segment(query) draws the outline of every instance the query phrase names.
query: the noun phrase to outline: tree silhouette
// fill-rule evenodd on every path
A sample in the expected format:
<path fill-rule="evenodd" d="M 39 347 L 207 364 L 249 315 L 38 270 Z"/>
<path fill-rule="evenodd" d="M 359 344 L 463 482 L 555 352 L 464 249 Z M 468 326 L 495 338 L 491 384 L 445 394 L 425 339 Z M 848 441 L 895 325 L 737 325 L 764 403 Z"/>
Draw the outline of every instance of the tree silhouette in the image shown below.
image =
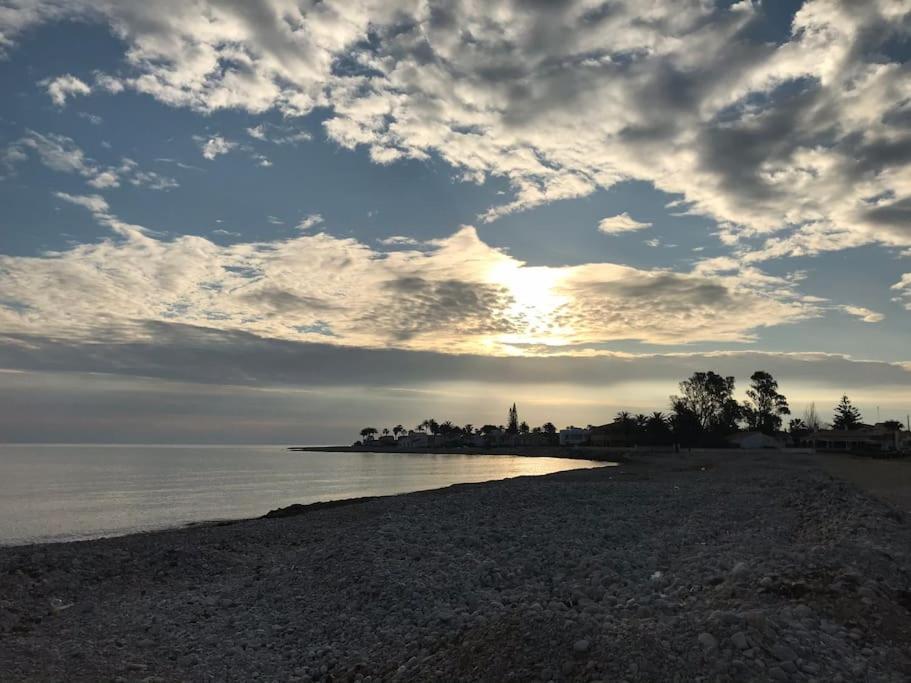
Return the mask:
<path fill-rule="evenodd" d="M 833 429 L 846 430 L 856 429 L 860 424 L 862 420 L 862 416 L 858 409 L 853 406 L 847 395 L 843 395 L 839 403 L 834 409 L 833 422 Z"/>
<path fill-rule="evenodd" d="M 550 422 L 547 422 L 542 425 L 542 430 L 547 434 L 551 435 L 556 434 L 557 430 L 554 424 Z"/>
<path fill-rule="evenodd" d="M 378 433 L 378 429 L 371 427 L 366 427 L 360 430 L 360 435 L 365 438 L 369 436 L 374 435 Z"/>
<path fill-rule="evenodd" d="M 528 424 L 524 421 L 519 424 L 518 429 L 519 433 L 525 434 L 529 433 L 530 429 Z"/>
<path fill-rule="evenodd" d="M 514 403 L 508 412 L 507 433 L 512 434 L 518 433 L 519 427 L 519 422 L 516 404 Z"/>
<path fill-rule="evenodd" d="M 397 424 L 399 425 L 394 426 L 392 430 L 393 434 L 397 439 L 400 434 L 404 434 L 406 430 L 405 429 L 401 424 Z"/>
<path fill-rule="evenodd" d="M 794 418 L 789 421 L 788 431 L 792 436 L 801 437 L 806 435 L 811 431 L 802 418 Z"/>
<path fill-rule="evenodd" d="M 778 382 L 766 371 L 755 371 L 751 377 L 751 387 L 746 393 L 748 400 L 742 409 L 750 429 L 757 430 L 770 435 L 780 430 L 783 416 L 791 413 L 785 396 L 778 392 Z"/>
<path fill-rule="evenodd" d="M 712 371 L 694 373 L 691 377 L 679 384 L 681 395 L 671 397 L 672 407 L 680 425 L 691 422 L 691 418 L 695 418 L 700 430 L 722 436 L 737 431 L 736 423 L 741 414 L 741 408 L 733 397 L 735 381 L 733 376 L 723 377 Z"/>

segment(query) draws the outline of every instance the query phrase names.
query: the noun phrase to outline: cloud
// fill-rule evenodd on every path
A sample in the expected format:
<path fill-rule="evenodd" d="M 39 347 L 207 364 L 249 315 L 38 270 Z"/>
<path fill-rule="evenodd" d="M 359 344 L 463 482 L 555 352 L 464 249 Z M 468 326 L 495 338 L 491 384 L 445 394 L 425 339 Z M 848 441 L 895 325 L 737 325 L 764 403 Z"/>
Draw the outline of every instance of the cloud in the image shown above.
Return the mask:
<path fill-rule="evenodd" d="M 302 231 L 310 229 L 324 222 L 323 216 L 317 212 L 306 216 L 297 224 L 296 229 Z"/>
<path fill-rule="evenodd" d="M 911 246 L 907 215 L 911 184 L 911 143 L 906 124 L 911 112 L 908 67 L 891 50 L 910 34 L 909 6 L 893 0 L 872 0 L 861 5 L 840 0 L 807 0 L 794 15 L 790 32 L 774 43 L 757 31 L 764 9 L 760 3 L 653 2 L 645 9 L 629 0 L 610 3 L 610 12 L 590 0 L 551 3 L 457 3 L 447 7 L 410 1 L 321 2 L 306 8 L 291 0 L 277 0 L 268 6 L 213 2 L 150 4 L 132 0 L 116 3 L 36 2 L 10 7 L 0 18 L 0 49 L 9 49 L 26 27 L 65 16 L 105 18 L 127 46 L 127 67 L 122 74 L 98 76 L 166 103 L 205 112 L 236 107 L 257 114 L 274 108 L 286 116 L 301 116 L 321 106 L 329 113 L 324 130 L 338 145 L 365 148 L 377 164 L 439 156 L 472 183 L 495 175 L 509 180 L 513 199 L 486 212 L 486 220 L 555 200 L 584 196 L 630 178 L 650 182 L 663 191 L 681 195 L 689 213 L 711 217 L 740 255 L 753 253 L 743 241 L 756 236 L 767 241 L 751 258 L 755 261 L 876 242 L 899 247 Z M 267 128 L 255 126 L 257 134 L 267 138 Z"/>
<path fill-rule="evenodd" d="M 207 159 L 212 160 L 221 155 L 226 154 L 239 145 L 237 143 L 227 140 L 219 135 L 215 135 L 206 139 L 202 138 L 196 138 L 201 150 L 203 157 Z"/>
<path fill-rule="evenodd" d="M 651 223 L 636 221 L 625 212 L 618 215 L 607 217 L 601 220 L 598 224 L 598 230 L 603 233 L 608 234 L 614 234 L 641 230 L 651 227 Z"/>
<path fill-rule="evenodd" d="M 502 421 L 506 407 L 517 400 L 522 417 L 534 425 L 549 420 L 561 425 L 608 422 L 617 410 L 665 410 L 678 381 L 697 370 L 711 369 L 738 378 L 738 395 L 755 369 L 765 369 L 776 377 L 796 413 L 812 400 L 825 417 L 845 390 L 869 417 L 878 406 L 885 416 L 903 417 L 911 392 L 911 372 L 900 364 L 857 360 L 833 354 L 812 353 L 794 354 L 765 353 L 606 355 L 595 357 L 499 358 L 387 349 L 368 349 L 261 339 L 245 333 L 229 333 L 162 323 L 149 325 L 141 342 L 85 344 L 71 340 L 0 335 L 0 368 L 7 368 L 0 386 L 0 429 L 8 440 L 76 442 L 269 443 L 349 443 L 364 424 L 392 424 L 431 415 L 476 424 Z"/>
<path fill-rule="evenodd" d="M 66 136 L 52 133 L 44 134 L 29 130 L 24 137 L 8 145 L 0 157 L 0 161 L 9 175 L 15 173 L 17 166 L 28 159 L 29 153 L 35 154 L 43 165 L 57 172 L 79 175 L 86 179 L 86 184 L 95 189 L 104 189 L 120 187 L 123 180 L 132 185 L 157 190 L 167 190 L 179 186 L 175 179 L 154 172 L 140 170 L 138 164 L 134 160 L 124 157 L 118 166 L 104 166 L 86 155 L 73 139 Z"/>
<path fill-rule="evenodd" d="M 885 319 L 884 315 L 868 308 L 849 305 L 845 305 L 841 309 L 850 315 L 857 317 L 863 321 L 869 323 L 878 323 Z"/>
<path fill-rule="evenodd" d="M 66 74 L 52 79 L 48 79 L 41 81 L 52 101 L 58 107 L 63 107 L 69 97 L 80 95 L 87 95 L 91 93 L 91 87 L 78 78 L 70 74 Z"/>
<path fill-rule="evenodd" d="M 246 131 L 250 136 L 258 140 L 279 145 L 296 145 L 302 142 L 310 141 L 312 138 L 311 134 L 305 131 L 294 130 L 287 126 L 277 126 L 273 124 L 261 123 L 256 126 L 247 128 Z"/>
<path fill-rule="evenodd" d="M 96 194 L 88 195 L 74 195 L 64 192 L 55 192 L 54 196 L 63 201 L 79 206 L 88 210 L 92 213 L 94 219 L 100 224 L 109 228 L 117 234 L 126 237 L 137 237 L 148 232 L 145 228 L 122 221 L 111 213 L 109 203 L 101 196 Z M 14 259 L 14 257 L 6 257 L 0 256 L 0 272 L 4 272 L 2 264 L 5 259 Z M 8 261 L 9 264 L 15 261 Z"/>
<path fill-rule="evenodd" d="M 106 200 L 100 195 L 73 195 L 63 192 L 54 192 L 55 196 L 60 199 L 87 209 L 94 214 L 106 214 L 109 210 L 109 206 Z"/>
<path fill-rule="evenodd" d="M 753 273 L 710 273 L 646 270 L 605 263 L 558 267 L 533 267 L 482 241 L 473 227 L 465 227 L 448 237 L 390 251 L 377 251 L 358 241 L 324 234 L 302 234 L 286 240 L 220 245 L 193 235 L 165 241 L 117 217 L 99 195 L 74 196 L 60 193 L 57 198 L 88 208 L 98 222 L 113 229 L 117 237 L 38 257 L 0 257 L 6 300 L 16 305 L 0 309 L 0 330 L 29 334 L 52 334 L 82 339 L 135 339 L 145 322 L 171 322 L 223 330 L 242 330 L 262 337 L 300 341 L 322 340 L 330 333 L 335 344 L 500 355 L 595 352 L 602 344 L 623 339 L 673 345 L 697 341 L 750 341 L 759 327 L 790 323 L 823 314 L 824 305 L 802 299 L 791 280 Z"/>
<path fill-rule="evenodd" d="M 892 285 L 891 289 L 897 292 L 897 296 L 894 300 L 897 302 L 902 303 L 907 310 L 911 311 L 911 273 L 904 273 L 900 281 Z"/>

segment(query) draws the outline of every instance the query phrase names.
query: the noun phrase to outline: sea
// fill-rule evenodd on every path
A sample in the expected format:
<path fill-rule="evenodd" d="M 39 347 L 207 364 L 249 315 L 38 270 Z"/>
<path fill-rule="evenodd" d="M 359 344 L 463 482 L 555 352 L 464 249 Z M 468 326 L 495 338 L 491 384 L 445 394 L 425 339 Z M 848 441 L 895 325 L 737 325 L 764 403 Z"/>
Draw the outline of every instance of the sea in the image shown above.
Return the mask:
<path fill-rule="evenodd" d="M 606 463 L 556 458 L 504 455 L 430 454 L 289 451 L 284 446 L 114 445 L 5 445 L 0 445 L 0 545 L 72 541 L 156 530 L 199 522 L 251 518 L 291 504 L 394 494 L 438 488 L 458 483 L 479 482 L 598 466 Z"/>

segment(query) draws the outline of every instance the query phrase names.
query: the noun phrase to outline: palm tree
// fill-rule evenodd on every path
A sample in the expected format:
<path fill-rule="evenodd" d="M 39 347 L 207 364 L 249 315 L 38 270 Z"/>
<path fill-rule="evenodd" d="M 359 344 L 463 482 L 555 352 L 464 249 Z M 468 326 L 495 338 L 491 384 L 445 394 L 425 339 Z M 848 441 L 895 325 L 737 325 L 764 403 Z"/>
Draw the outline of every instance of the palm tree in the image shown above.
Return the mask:
<path fill-rule="evenodd" d="M 406 430 L 405 429 L 401 424 L 397 424 L 397 425 L 393 427 L 392 431 L 394 436 L 398 439 L 399 434 L 404 434 Z"/>
<path fill-rule="evenodd" d="M 474 430 L 473 428 L 473 424 L 471 423 L 466 423 L 462 429 L 463 433 L 467 436 L 468 436 L 472 435 Z"/>
<path fill-rule="evenodd" d="M 382 431 L 383 436 L 387 436 L 390 434 L 390 430 L 389 429 L 384 427 Z"/>
<path fill-rule="evenodd" d="M 374 435 L 379 431 L 375 428 L 371 427 L 366 427 L 360 430 L 360 435 L 365 438 Z"/>

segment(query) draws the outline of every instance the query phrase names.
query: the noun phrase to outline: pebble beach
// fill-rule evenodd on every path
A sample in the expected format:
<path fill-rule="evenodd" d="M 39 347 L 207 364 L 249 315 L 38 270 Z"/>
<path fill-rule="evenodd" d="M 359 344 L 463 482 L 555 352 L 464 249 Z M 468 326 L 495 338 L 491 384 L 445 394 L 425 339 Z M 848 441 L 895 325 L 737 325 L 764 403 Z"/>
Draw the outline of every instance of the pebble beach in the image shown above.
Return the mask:
<path fill-rule="evenodd" d="M 616 468 L 587 469 L 295 510 L 268 518 L 92 541 L 0 548 L 0 676 L 4 681 L 37 680 L 136 681 L 377 681 L 381 680 L 566 681 L 905 681 L 911 677 L 911 527 L 905 513 L 821 467 L 818 456 L 775 453 L 640 456 Z"/>

